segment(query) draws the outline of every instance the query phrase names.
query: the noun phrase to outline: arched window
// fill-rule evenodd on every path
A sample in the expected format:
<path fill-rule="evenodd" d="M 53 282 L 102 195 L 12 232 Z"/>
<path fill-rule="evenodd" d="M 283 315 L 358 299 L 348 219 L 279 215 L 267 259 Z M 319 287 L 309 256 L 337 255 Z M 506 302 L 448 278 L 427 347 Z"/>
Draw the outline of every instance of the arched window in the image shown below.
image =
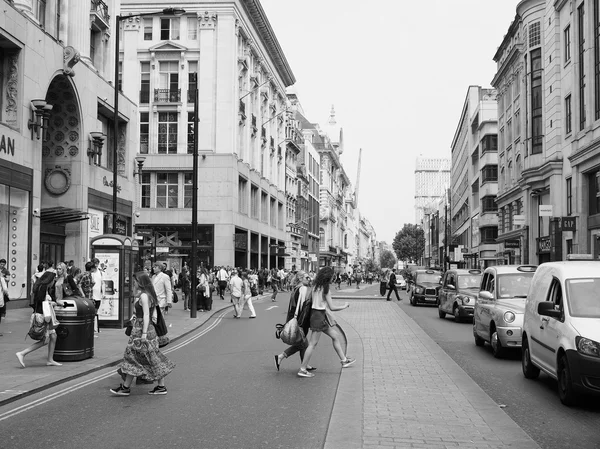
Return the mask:
<path fill-rule="evenodd" d="M 516 167 L 515 180 L 517 183 L 521 177 L 522 169 L 522 162 L 521 157 L 519 154 L 516 159 L 516 164 L 515 162 Z"/>
<path fill-rule="evenodd" d="M 508 165 L 507 178 L 507 186 L 508 188 L 512 187 L 513 183 L 513 165 L 511 160 Z"/>
<path fill-rule="evenodd" d="M 502 191 L 506 188 L 505 172 L 505 168 L 503 166 L 500 173 L 499 186 L 499 190 Z"/>

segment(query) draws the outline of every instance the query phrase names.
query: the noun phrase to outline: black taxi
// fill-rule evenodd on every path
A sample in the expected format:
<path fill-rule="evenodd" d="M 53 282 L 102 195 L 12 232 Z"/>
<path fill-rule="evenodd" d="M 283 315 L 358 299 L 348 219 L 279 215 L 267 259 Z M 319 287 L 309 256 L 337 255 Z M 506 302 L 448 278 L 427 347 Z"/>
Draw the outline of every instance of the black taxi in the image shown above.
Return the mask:
<path fill-rule="evenodd" d="M 440 282 L 441 280 L 442 274 L 439 270 L 425 269 L 418 269 L 413 274 L 413 278 L 410 287 L 409 299 L 412 306 L 415 306 L 421 303 L 436 305 L 437 301 L 438 291 L 441 286 Z"/>
<path fill-rule="evenodd" d="M 482 271 L 478 269 L 450 269 L 444 274 L 441 287 L 438 294 L 438 309 L 439 317 L 443 319 L 448 314 L 453 315 L 456 322 L 459 322 L 466 318 L 473 319 L 475 301 L 480 288 L 482 275 Z"/>

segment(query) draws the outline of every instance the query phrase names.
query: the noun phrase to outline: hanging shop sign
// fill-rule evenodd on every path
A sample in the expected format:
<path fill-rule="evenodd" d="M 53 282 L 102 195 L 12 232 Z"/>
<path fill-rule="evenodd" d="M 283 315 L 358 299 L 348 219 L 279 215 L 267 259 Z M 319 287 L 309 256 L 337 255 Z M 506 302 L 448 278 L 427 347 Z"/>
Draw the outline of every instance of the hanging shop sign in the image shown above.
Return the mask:
<path fill-rule="evenodd" d="M 575 231 L 576 229 L 576 217 L 569 216 L 567 217 L 561 217 L 561 227 L 562 231 Z"/>
<path fill-rule="evenodd" d="M 539 217 L 552 217 L 553 215 L 553 205 L 539 205 Z"/>
<path fill-rule="evenodd" d="M 514 215 L 513 218 L 513 225 L 522 226 L 524 226 L 526 222 L 526 218 L 525 215 Z"/>
<path fill-rule="evenodd" d="M 508 240 L 504 241 L 504 247 L 508 249 L 509 248 L 520 248 L 520 240 L 518 239 L 510 239 L 512 240 Z"/>
<path fill-rule="evenodd" d="M 538 247 L 538 253 L 550 253 L 551 251 L 551 240 L 549 236 L 545 237 L 542 237 L 537 239 Z"/>

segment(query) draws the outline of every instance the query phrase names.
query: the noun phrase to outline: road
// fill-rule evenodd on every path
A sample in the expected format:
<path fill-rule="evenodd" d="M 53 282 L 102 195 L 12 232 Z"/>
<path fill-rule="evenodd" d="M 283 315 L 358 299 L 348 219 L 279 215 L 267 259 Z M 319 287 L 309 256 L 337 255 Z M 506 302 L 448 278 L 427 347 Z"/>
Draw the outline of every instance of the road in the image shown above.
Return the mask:
<path fill-rule="evenodd" d="M 109 388 L 118 386 L 120 379 L 115 373 L 115 368 L 106 369 L 8 405 L 0 411 L 1 449 L 26 448 L 157 448 L 321 448 L 325 439 L 341 369 L 340 363 L 329 342 L 323 339 L 311 362 L 318 369 L 313 379 L 298 378 L 296 374 L 299 364 L 299 356 L 283 361 L 280 373 L 274 366 L 273 355 L 283 350 L 285 345 L 274 337 L 275 323 L 284 322 L 287 308 L 287 295 L 282 294 L 279 302 L 264 301 L 256 305 L 258 318 L 233 319 L 231 311 L 223 312 L 223 318 L 213 318 L 196 332 L 186 338 L 187 344 L 173 343 L 164 349 L 168 356 L 177 363 L 177 368 L 167 379 L 168 396 L 148 396 L 149 385 L 134 386 L 130 397 L 114 397 L 109 392 Z"/>
<path fill-rule="evenodd" d="M 576 448 L 595 449 L 600 448 L 600 401 L 590 399 L 578 406 L 569 408 L 562 405 L 558 399 L 556 382 L 542 373 L 537 381 L 525 379 L 521 371 L 520 350 L 511 354 L 505 359 L 499 360 L 492 356 L 490 347 L 486 344 L 483 348 L 475 346 L 472 331 L 472 323 L 454 323 L 452 315 L 447 315 L 445 319 L 439 319 L 436 307 L 426 306 L 412 307 L 405 292 L 401 292 L 402 302 L 398 303 L 402 310 L 417 322 L 422 329 L 441 346 L 450 357 L 497 403 L 505 406 L 504 411 L 544 449 L 553 449 Z"/>

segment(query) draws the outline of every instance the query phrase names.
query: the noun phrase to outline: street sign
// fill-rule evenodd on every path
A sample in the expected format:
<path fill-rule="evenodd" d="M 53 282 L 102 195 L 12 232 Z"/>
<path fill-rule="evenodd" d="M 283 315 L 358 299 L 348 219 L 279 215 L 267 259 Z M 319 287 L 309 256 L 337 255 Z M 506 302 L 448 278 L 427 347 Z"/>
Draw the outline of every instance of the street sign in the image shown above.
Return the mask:
<path fill-rule="evenodd" d="M 463 253 L 464 254 L 469 252 L 469 249 L 465 247 L 461 248 L 461 253 Z"/>
<path fill-rule="evenodd" d="M 168 247 L 156 247 L 156 252 L 159 253 L 168 253 L 170 250 L 170 248 Z"/>
<path fill-rule="evenodd" d="M 514 225 L 523 226 L 525 225 L 525 221 L 526 221 L 525 215 L 514 215 L 513 218 L 513 223 Z"/>
<path fill-rule="evenodd" d="M 154 232 L 150 229 L 136 229 L 136 234 L 139 236 L 152 237 L 152 232 Z"/>
<path fill-rule="evenodd" d="M 553 215 L 553 205 L 539 205 L 539 216 L 542 217 L 552 217 Z"/>
<path fill-rule="evenodd" d="M 504 243 L 504 247 L 507 248 L 520 248 L 520 240 L 518 239 L 513 239 L 509 240 L 506 240 Z"/>
<path fill-rule="evenodd" d="M 576 229 L 576 217 L 561 217 L 561 225 L 562 231 L 575 231 Z"/>

